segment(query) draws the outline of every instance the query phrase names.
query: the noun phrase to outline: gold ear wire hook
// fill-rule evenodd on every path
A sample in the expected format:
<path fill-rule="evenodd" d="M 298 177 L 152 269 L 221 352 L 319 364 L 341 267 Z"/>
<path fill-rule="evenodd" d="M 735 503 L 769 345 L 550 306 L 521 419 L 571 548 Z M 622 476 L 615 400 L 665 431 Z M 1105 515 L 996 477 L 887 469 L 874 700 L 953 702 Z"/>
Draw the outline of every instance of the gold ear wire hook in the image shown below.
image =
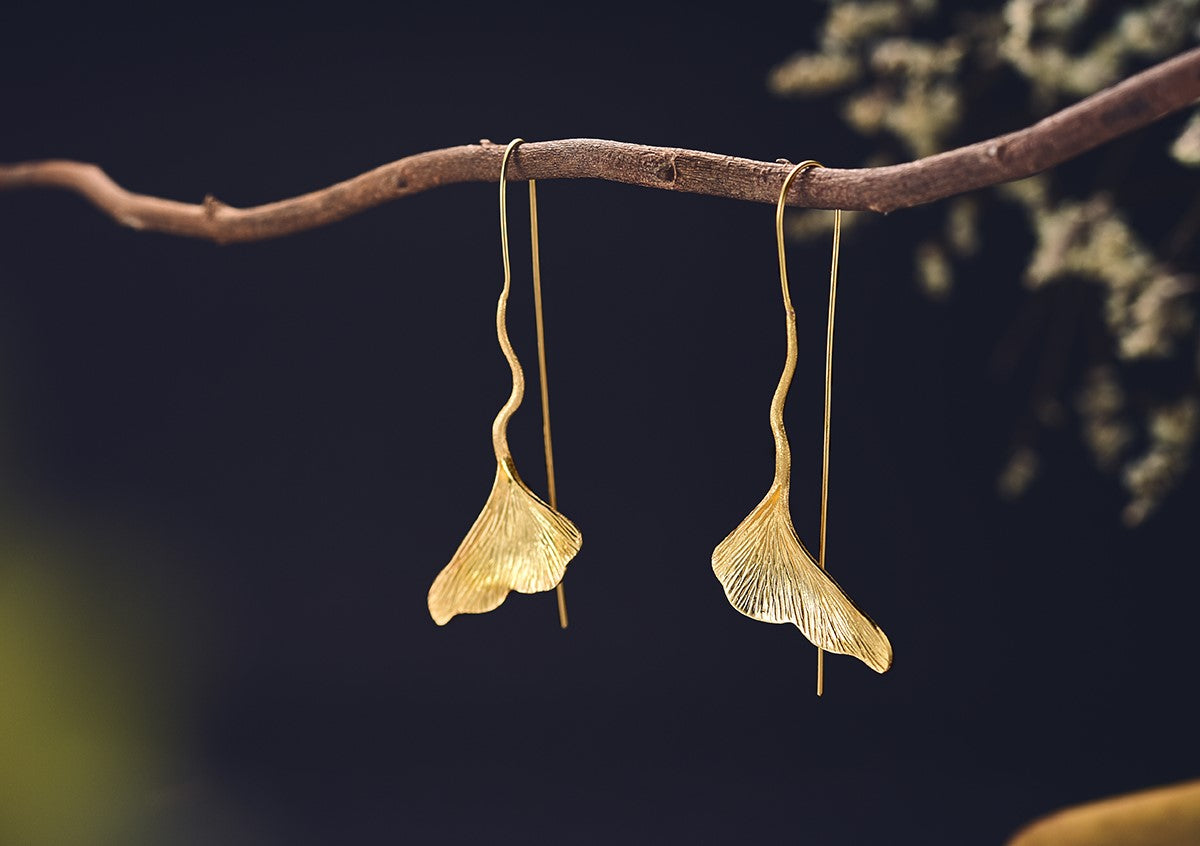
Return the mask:
<path fill-rule="evenodd" d="M 539 365 L 539 379 L 543 424 L 543 438 L 548 491 L 548 502 L 552 509 L 558 509 L 556 490 L 550 417 L 540 267 L 540 256 L 538 236 L 536 181 L 529 179 L 529 202 L 533 282 L 536 328 Z M 506 287 L 510 278 L 507 230 L 506 199 L 506 174 L 508 161 L 513 151 L 524 141 L 520 138 L 514 138 L 507 146 L 502 160 L 500 179 L 501 235 Z M 563 582 L 555 586 L 560 628 L 568 628 L 568 617 Z"/>

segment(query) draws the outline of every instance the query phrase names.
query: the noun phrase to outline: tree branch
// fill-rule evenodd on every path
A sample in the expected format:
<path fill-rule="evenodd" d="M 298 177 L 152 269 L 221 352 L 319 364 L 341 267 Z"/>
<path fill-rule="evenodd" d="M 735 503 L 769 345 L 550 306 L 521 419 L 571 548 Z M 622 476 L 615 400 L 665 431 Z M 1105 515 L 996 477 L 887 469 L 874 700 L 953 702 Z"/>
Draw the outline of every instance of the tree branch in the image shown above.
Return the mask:
<path fill-rule="evenodd" d="M 1200 97 L 1200 51 L 1199 47 L 1164 62 L 1019 131 L 901 165 L 859 169 L 812 168 L 797 179 L 789 194 L 789 206 L 890 212 L 1036 174 L 1185 107 Z M 408 156 L 327 188 L 285 200 L 245 209 L 230 207 L 210 196 L 198 205 L 127 192 L 96 165 L 56 160 L 0 165 L 0 190 L 49 187 L 75 191 L 120 223 L 131 227 L 228 243 L 273 238 L 329 224 L 381 204 L 447 184 L 498 180 L 503 148 L 488 141 Z M 512 180 L 596 178 L 649 187 L 774 204 L 789 166 L 698 151 L 589 139 L 522 143 L 508 165 Z M 820 152 L 802 149 L 803 156 Z"/>

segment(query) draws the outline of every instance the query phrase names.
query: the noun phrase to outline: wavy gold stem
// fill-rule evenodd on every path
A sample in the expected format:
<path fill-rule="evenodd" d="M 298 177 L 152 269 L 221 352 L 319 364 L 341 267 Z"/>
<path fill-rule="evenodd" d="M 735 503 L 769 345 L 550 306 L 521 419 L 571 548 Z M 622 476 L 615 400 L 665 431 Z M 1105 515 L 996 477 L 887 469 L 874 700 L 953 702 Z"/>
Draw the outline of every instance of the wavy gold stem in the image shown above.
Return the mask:
<path fill-rule="evenodd" d="M 787 349 L 784 369 L 772 399 L 770 411 L 770 425 L 775 439 L 776 459 L 774 485 L 786 499 L 790 483 L 791 455 L 784 422 L 784 410 L 787 396 L 796 367 L 797 357 L 797 335 L 794 309 L 791 301 L 787 276 L 785 244 L 783 232 L 785 201 L 788 189 L 796 176 L 808 168 L 821 166 L 817 161 L 807 160 L 795 166 L 786 177 L 780 192 L 776 212 L 776 228 L 781 287 L 785 311 Z"/>
<path fill-rule="evenodd" d="M 511 273 L 507 226 L 506 199 L 506 174 L 508 162 L 513 150 L 523 140 L 518 138 L 511 141 L 505 149 L 501 165 L 499 185 L 500 197 L 500 223 L 504 284 L 498 301 L 496 321 L 498 340 L 512 373 L 512 389 L 509 397 L 496 416 L 492 428 L 493 445 L 497 461 L 502 464 L 511 457 L 507 436 L 508 422 L 522 402 L 525 384 L 524 373 L 517 358 L 507 331 L 507 304 L 511 286 Z"/>

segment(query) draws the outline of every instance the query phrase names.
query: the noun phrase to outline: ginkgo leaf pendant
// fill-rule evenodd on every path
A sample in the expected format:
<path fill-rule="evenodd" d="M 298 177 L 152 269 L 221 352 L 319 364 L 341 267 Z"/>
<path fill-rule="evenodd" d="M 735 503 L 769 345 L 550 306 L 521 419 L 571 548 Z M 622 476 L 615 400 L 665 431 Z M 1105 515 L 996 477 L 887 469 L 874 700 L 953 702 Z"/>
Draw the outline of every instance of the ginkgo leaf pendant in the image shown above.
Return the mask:
<path fill-rule="evenodd" d="M 481 512 L 447 566 L 439 573 L 428 594 L 428 608 L 437 625 L 443 625 L 458 613 L 483 613 L 497 608 L 512 590 L 522 593 L 532 593 L 551 590 L 563 579 L 567 563 L 581 550 L 582 537 L 575 525 L 532 493 L 519 477 L 510 458 L 499 461 L 493 488 Z"/>
<path fill-rule="evenodd" d="M 555 589 L 563 579 L 567 563 L 581 550 L 582 536 L 573 523 L 533 493 L 517 473 L 507 439 L 507 426 L 524 397 L 525 377 L 508 334 L 506 316 L 511 283 L 506 210 L 506 169 L 509 158 L 521 139 L 514 139 L 505 149 L 500 168 L 500 230 L 504 282 L 497 305 L 496 318 L 497 339 L 512 374 L 512 391 L 491 425 L 497 469 L 493 486 L 486 503 L 452 558 L 434 580 L 427 597 L 429 611 L 436 624 L 443 625 L 459 613 L 483 613 L 497 608 L 511 591 L 534 593 Z M 556 502 L 550 441 L 538 263 L 535 183 L 530 180 L 530 210 L 534 273 L 548 483 L 551 503 Z M 561 586 L 558 591 L 560 626 L 568 626 Z"/>
<path fill-rule="evenodd" d="M 794 623 L 814 645 L 828 651 L 858 657 L 877 672 L 885 672 L 892 664 L 892 646 L 883 631 L 849 599 L 835 581 L 821 569 L 799 540 L 790 516 L 786 489 L 774 484 L 767 495 L 736 529 L 717 546 L 712 557 L 713 570 L 733 607 L 747 616 L 768 623 Z"/>
<path fill-rule="evenodd" d="M 777 202 L 775 224 L 786 337 L 786 360 L 770 406 L 770 424 L 775 444 L 775 474 L 767 495 L 713 551 L 712 568 L 733 607 L 746 616 L 768 623 L 793 623 L 818 649 L 816 695 L 824 691 L 824 651 L 855 656 L 881 674 L 891 667 L 893 655 L 891 644 L 881 629 L 861 611 L 824 570 L 829 458 L 831 364 L 841 213 L 835 210 L 826 355 L 824 448 L 821 503 L 820 558 L 815 560 L 800 541 L 792 522 L 789 505 L 791 452 L 784 423 L 784 408 L 798 358 L 796 318 L 788 287 L 783 223 L 787 189 L 798 173 L 821 164 L 809 159 L 791 168 L 783 182 Z"/>

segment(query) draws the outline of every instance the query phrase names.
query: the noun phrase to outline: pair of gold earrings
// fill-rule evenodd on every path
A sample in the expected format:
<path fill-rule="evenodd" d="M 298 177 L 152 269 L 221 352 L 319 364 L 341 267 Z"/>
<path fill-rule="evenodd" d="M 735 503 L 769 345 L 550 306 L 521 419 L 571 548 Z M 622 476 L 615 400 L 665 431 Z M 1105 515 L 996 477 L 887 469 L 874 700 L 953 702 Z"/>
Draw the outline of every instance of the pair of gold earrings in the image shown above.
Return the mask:
<path fill-rule="evenodd" d="M 712 567 L 732 606 L 742 613 L 763 622 L 795 624 L 818 649 L 817 694 L 823 693 L 824 651 L 854 655 L 881 674 L 892 665 L 892 647 L 881 629 L 854 604 L 825 570 L 832 352 L 841 213 L 835 211 L 826 355 L 824 436 L 819 558 L 813 559 L 793 528 L 789 505 L 791 455 L 783 420 L 784 407 L 797 362 L 796 320 L 787 282 L 783 222 L 787 191 L 800 172 L 821 165 L 809 159 L 793 167 L 782 184 L 776 211 L 776 231 L 787 337 L 787 359 L 770 407 L 770 423 L 775 443 L 775 477 L 765 497 L 713 552 Z M 568 562 L 581 550 L 582 536 L 573 523 L 557 511 L 549 417 L 537 233 L 536 182 L 529 180 L 531 242 L 545 453 L 549 492 L 549 504 L 533 493 L 518 475 L 507 441 L 507 423 L 523 399 L 525 379 L 507 333 L 506 312 L 511 283 L 506 214 L 506 176 L 509 159 L 522 139 L 515 139 L 505 148 L 500 171 L 500 224 L 504 282 L 497 308 L 497 336 L 512 373 L 512 392 L 493 423 L 492 432 L 497 469 L 492 491 L 481 512 L 447 566 L 437 576 L 428 594 L 429 611 L 440 626 L 457 614 L 486 612 L 500 605 L 512 589 L 527 594 L 557 588 L 561 626 L 568 625 L 562 581 Z"/>

